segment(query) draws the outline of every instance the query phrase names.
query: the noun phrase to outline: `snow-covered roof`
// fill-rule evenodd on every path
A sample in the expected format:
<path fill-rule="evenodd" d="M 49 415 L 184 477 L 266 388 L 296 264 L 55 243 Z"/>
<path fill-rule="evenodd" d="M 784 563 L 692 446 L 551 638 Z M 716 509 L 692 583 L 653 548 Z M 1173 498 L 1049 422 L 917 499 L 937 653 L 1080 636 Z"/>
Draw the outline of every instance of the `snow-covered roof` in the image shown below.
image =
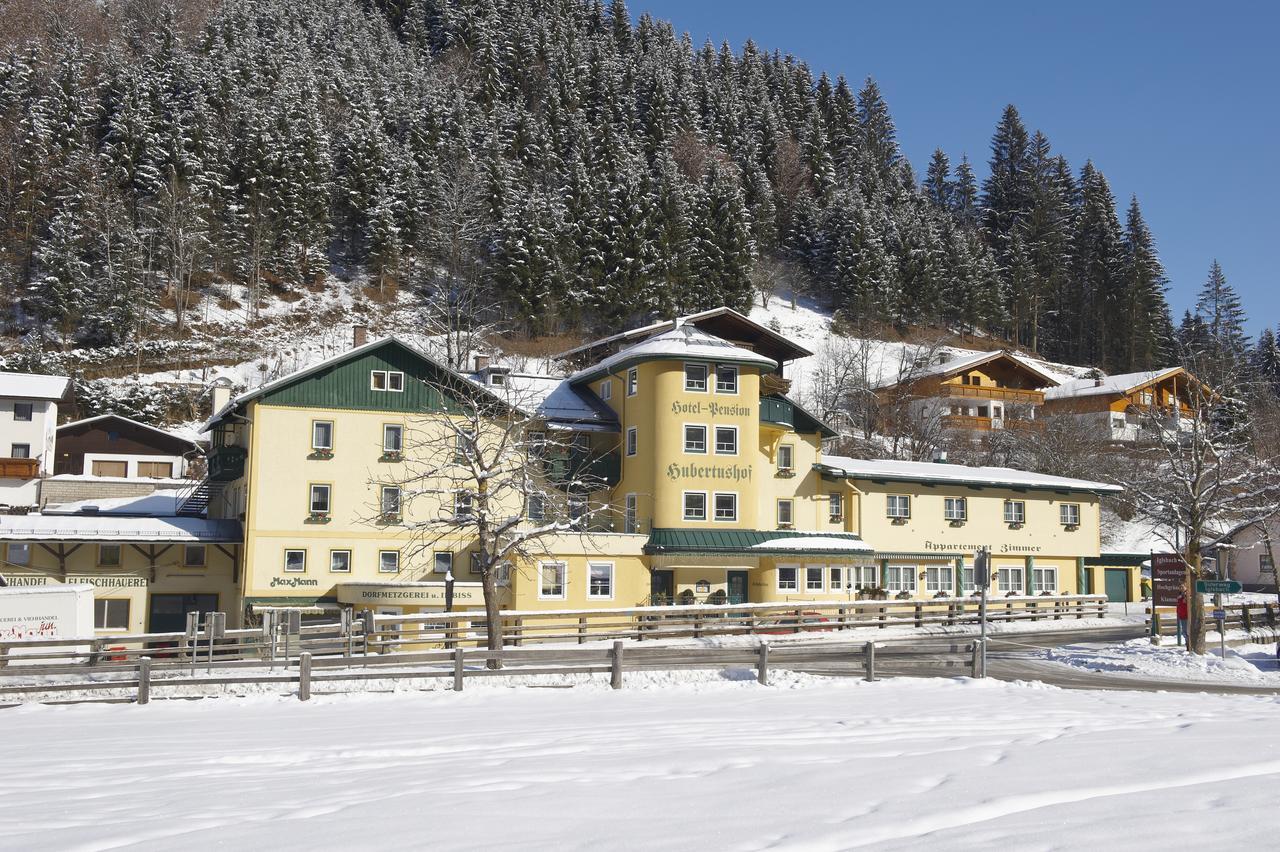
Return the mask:
<path fill-rule="evenodd" d="M 59 432 L 73 428 L 106 420 L 118 420 L 148 431 L 189 444 L 194 448 L 198 447 L 196 442 L 187 437 L 117 414 L 104 414 L 62 424 L 58 428 Z"/>
<path fill-rule="evenodd" d="M 655 335 L 615 353 L 594 366 L 578 371 L 569 377 L 570 383 L 579 383 L 610 374 L 634 364 L 649 360 L 668 359 L 725 362 L 756 365 L 771 370 L 779 366 L 776 361 L 711 334 L 695 326 L 682 323 L 669 330 Z"/>
<path fill-rule="evenodd" d="M 934 376 L 948 376 L 1002 358 L 1007 358 L 1044 380 L 1047 385 L 1057 385 L 1059 380 L 1028 360 L 1015 353 L 1005 350 L 999 350 L 988 352 L 974 352 L 958 357 L 949 357 L 949 353 L 945 359 L 917 369 L 912 369 L 899 379 L 891 380 L 881 386 L 886 388 L 903 380 L 911 381 Z"/>
<path fill-rule="evenodd" d="M 175 515 L 181 496 L 174 490 L 167 490 L 140 495 L 79 500 L 46 507 L 43 513 L 47 515 L 75 515 L 95 512 L 100 515 L 169 516 Z"/>
<path fill-rule="evenodd" d="M 69 515 L 33 514 L 0 516 L 0 540 L 91 541 L 157 541 L 190 542 L 200 541 L 237 542 L 243 540 L 239 521 L 190 517 L 125 517 L 106 515 Z"/>
<path fill-rule="evenodd" d="M 0 372 L 0 397 L 13 398 L 53 400 L 61 400 L 68 397 L 71 379 L 67 377 L 37 374 Z"/>
<path fill-rule="evenodd" d="M 860 553 L 872 553 L 875 549 L 864 541 L 851 538 L 841 538 L 817 533 L 806 535 L 802 534 L 790 537 L 768 539 L 752 545 L 752 549 L 769 550 L 824 551 L 837 550 Z"/>
<path fill-rule="evenodd" d="M 549 423 L 571 426 L 576 429 L 595 431 L 615 431 L 619 428 L 616 418 L 603 403 L 596 402 L 589 391 L 577 388 L 563 377 L 514 373 L 504 373 L 504 384 L 496 387 L 486 384 L 487 390 L 505 400 L 514 407 Z M 469 378 L 483 386 L 484 373 L 476 373 Z"/>
<path fill-rule="evenodd" d="M 1094 378 L 1082 378 L 1068 381 L 1055 388 L 1048 389 L 1045 393 L 1046 400 L 1074 398 L 1098 395 L 1124 395 L 1138 388 L 1183 372 L 1182 367 L 1173 367 L 1161 370 L 1130 373 Z"/>
<path fill-rule="evenodd" d="M 1119 486 L 1110 484 L 1049 475 L 1010 468 L 891 460 L 868 460 L 837 456 L 824 456 L 822 461 L 814 466 L 823 473 L 857 479 L 944 483 L 1107 493 L 1115 493 L 1124 490 Z"/>
<path fill-rule="evenodd" d="M 687 324 L 697 325 L 715 320 L 725 320 L 766 339 L 793 358 L 810 356 L 814 353 L 789 338 L 725 305 L 673 319 L 663 320 L 586 343 L 553 357 L 557 359 L 569 359 L 597 348 L 643 338 Z"/>

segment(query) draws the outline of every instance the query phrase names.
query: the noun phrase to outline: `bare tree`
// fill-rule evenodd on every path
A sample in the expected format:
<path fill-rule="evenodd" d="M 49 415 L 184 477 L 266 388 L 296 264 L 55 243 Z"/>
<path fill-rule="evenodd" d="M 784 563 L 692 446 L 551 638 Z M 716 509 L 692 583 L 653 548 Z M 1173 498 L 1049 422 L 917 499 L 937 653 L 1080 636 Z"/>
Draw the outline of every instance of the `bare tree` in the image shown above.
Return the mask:
<path fill-rule="evenodd" d="M 489 648 L 496 651 L 503 646 L 498 591 L 511 572 L 536 563 L 537 557 L 551 555 L 550 545 L 566 536 L 589 536 L 614 509 L 600 493 L 608 483 L 602 470 L 615 446 L 593 448 L 584 435 L 554 428 L 537 418 L 535 398 L 511 386 L 489 387 L 458 378 L 428 385 L 442 403 L 443 413 L 422 413 L 402 440 L 402 474 L 390 481 L 378 480 L 380 498 L 372 523 L 405 525 L 410 535 L 409 558 L 431 552 L 439 542 L 474 542 L 472 571 L 479 574 L 483 590 Z"/>

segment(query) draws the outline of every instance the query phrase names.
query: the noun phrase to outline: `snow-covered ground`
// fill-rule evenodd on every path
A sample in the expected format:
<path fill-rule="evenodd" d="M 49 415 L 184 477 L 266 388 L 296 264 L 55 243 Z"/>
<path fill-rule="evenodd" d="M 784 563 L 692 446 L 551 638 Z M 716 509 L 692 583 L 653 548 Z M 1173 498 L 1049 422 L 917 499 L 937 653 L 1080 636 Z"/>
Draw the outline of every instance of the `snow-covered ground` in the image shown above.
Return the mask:
<path fill-rule="evenodd" d="M 1265 697 L 1073 691 L 991 681 L 898 679 L 871 684 L 776 673 L 774 685 L 761 688 L 740 671 L 729 675 L 628 676 L 627 689 L 613 693 L 602 679 L 572 690 L 477 686 L 466 691 L 314 698 L 310 703 L 264 697 L 152 703 L 148 706 L 27 707 L 0 712 L 0 849 L 206 848 L 653 849 L 1024 849 L 1270 846 L 1275 783 L 1280 776 L 1280 701 Z"/>
<path fill-rule="evenodd" d="M 1249 644 L 1226 648 L 1226 653 L 1223 657 L 1216 641 L 1207 642 L 1205 657 L 1192 655 L 1176 645 L 1170 637 L 1165 637 L 1165 644 L 1155 646 L 1146 638 L 1105 646 L 1091 644 L 1066 646 L 1047 650 L 1043 653 L 1044 659 L 1091 671 L 1148 679 L 1191 681 L 1280 687 L 1280 670 L 1277 666 L 1276 645 Z"/>

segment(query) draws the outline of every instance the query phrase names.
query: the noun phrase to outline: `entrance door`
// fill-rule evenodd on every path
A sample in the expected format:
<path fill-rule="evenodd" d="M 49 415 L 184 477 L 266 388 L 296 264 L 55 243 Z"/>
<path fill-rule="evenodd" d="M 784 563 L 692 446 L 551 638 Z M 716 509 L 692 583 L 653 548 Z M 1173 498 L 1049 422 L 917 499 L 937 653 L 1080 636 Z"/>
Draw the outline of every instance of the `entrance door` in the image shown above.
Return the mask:
<path fill-rule="evenodd" d="M 653 605 L 667 605 L 674 602 L 674 572 L 667 570 L 653 570 L 651 574 L 651 601 Z"/>
<path fill-rule="evenodd" d="M 729 604 L 743 604 L 748 602 L 748 571 L 727 571 L 727 596 Z"/>
<path fill-rule="evenodd" d="M 1112 602 L 1129 602 L 1129 583 L 1128 570 L 1108 568 L 1105 571 L 1105 590 L 1108 600 Z"/>
<path fill-rule="evenodd" d="M 217 594 L 151 594 L 150 599 L 150 607 L 148 623 L 148 632 L 156 633 L 183 632 L 186 628 L 186 614 L 193 611 L 203 613 L 217 611 L 218 599 Z"/>

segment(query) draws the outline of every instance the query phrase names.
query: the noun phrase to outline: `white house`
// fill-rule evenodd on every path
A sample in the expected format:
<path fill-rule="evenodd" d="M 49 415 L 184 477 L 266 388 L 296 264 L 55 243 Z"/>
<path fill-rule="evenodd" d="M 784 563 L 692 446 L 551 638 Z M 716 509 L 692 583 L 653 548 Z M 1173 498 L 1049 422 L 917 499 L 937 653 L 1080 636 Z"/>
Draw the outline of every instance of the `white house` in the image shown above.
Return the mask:
<path fill-rule="evenodd" d="M 0 505 L 15 506 L 34 506 L 38 503 L 40 478 L 53 472 L 58 403 L 70 401 L 72 385 L 68 377 L 18 373 L 0 373 Z"/>
<path fill-rule="evenodd" d="M 1224 542 L 1216 548 L 1216 555 L 1224 576 L 1241 582 L 1247 591 L 1276 592 L 1276 561 L 1280 556 L 1280 519 L 1273 519 L 1267 523 L 1244 525 L 1233 530 Z"/>

